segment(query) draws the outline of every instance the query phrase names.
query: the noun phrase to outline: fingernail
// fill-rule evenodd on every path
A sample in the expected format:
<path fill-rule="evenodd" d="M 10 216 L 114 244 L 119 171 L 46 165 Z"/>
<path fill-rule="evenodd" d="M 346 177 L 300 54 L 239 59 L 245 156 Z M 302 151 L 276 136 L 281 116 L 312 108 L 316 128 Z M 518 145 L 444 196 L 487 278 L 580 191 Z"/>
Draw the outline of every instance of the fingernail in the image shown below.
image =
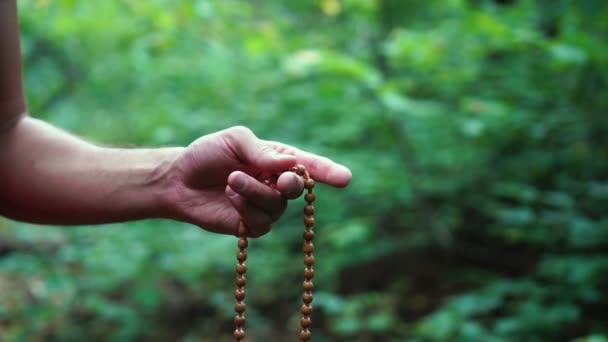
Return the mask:
<path fill-rule="evenodd" d="M 245 190 L 247 183 L 246 185 L 246 181 L 242 175 L 237 175 L 234 180 L 232 186 L 236 191 L 241 191 Z"/>

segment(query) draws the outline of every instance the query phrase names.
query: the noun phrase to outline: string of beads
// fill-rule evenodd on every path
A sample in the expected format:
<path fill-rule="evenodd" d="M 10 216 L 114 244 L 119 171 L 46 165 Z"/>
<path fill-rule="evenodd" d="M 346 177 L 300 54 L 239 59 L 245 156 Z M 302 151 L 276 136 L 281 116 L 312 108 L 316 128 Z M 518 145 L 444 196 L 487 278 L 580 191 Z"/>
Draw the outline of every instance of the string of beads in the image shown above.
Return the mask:
<path fill-rule="evenodd" d="M 247 235 L 247 231 L 242 222 L 239 227 L 239 234 L 240 238 L 238 242 L 239 251 L 237 254 L 237 261 L 236 270 L 237 274 L 236 283 L 237 287 L 235 294 L 236 303 L 234 308 L 237 314 L 234 319 L 235 327 L 234 336 L 238 342 L 243 341 L 245 334 L 243 327 L 245 322 L 244 310 L 245 312 L 245 305 L 244 301 L 245 295 L 245 291 L 244 287 L 246 283 L 246 279 L 244 275 L 246 273 L 247 269 L 245 262 L 247 258 L 247 254 L 246 249 L 248 245 Z"/>
<path fill-rule="evenodd" d="M 314 286 L 312 280 L 314 276 L 314 246 L 312 242 L 314 238 L 314 233 L 313 229 L 315 222 L 315 208 L 313 204 L 316 198 L 313 190 L 315 182 L 306 170 L 301 164 L 289 170 L 304 178 L 304 185 L 307 190 L 305 197 L 306 204 L 304 208 L 304 219 L 305 229 L 303 234 L 304 244 L 303 242 L 304 262 L 305 263 L 303 288 L 304 292 L 302 298 L 303 303 L 301 307 L 302 317 L 300 321 L 302 329 L 300 333 L 300 338 L 302 342 L 310 341 L 311 335 L 310 327 L 312 322 L 311 320 L 313 296 L 312 293 Z M 244 301 L 245 297 L 245 288 L 246 281 L 245 274 L 247 270 L 245 263 L 247 256 L 246 248 L 248 244 L 246 227 L 241 223 L 239 227 L 239 235 L 236 271 L 237 274 L 236 281 L 237 288 L 235 292 L 235 297 L 236 301 L 235 308 L 236 316 L 234 319 L 235 327 L 234 336 L 237 342 L 243 341 L 245 337 L 244 327 L 245 321 L 245 305 Z"/>

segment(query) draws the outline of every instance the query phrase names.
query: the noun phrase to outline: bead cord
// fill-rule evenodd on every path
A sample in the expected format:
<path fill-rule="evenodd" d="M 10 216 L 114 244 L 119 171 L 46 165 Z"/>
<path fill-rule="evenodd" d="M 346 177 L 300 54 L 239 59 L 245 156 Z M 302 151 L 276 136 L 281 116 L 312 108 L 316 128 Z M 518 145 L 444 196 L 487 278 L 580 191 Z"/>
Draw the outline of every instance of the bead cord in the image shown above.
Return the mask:
<path fill-rule="evenodd" d="M 311 337 L 310 327 L 312 323 L 311 317 L 313 296 L 312 293 L 314 286 L 312 279 L 314 276 L 314 246 L 312 242 L 314 238 L 314 233 L 313 229 L 315 222 L 315 208 L 313 204 L 316 198 L 313 189 L 316 183 L 310 176 L 303 165 L 298 165 L 289 170 L 304 178 L 304 186 L 307 191 L 305 198 L 306 204 L 304 208 L 304 220 L 305 229 L 303 235 L 304 242 L 302 249 L 304 253 L 304 277 L 303 288 L 304 292 L 302 298 L 303 303 L 301 307 L 302 316 L 300 323 L 302 329 L 300 332 L 300 341 L 305 342 L 310 341 Z M 234 319 L 235 327 L 234 336 L 237 342 L 242 342 L 245 338 L 245 333 L 244 329 L 245 319 L 244 310 L 245 312 L 245 288 L 246 280 L 244 275 L 247 269 L 245 263 L 247 256 L 246 249 L 248 245 L 247 234 L 247 230 L 242 222 L 239 226 L 239 235 L 236 271 L 237 274 L 236 281 L 237 288 L 235 292 L 235 297 L 236 301 L 235 310 L 237 314 Z M 265 181 L 266 184 L 271 185 L 275 183 L 278 177 L 275 175 L 274 179 Z"/>

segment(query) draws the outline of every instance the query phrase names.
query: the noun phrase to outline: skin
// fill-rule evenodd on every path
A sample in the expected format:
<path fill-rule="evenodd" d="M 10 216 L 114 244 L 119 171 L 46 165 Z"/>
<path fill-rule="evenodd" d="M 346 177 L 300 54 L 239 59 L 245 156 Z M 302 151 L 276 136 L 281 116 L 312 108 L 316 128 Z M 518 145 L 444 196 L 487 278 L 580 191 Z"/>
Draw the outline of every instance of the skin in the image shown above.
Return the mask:
<path fill-rule="evenodd" d="M 303 190 L 302 178 L 284 170 L 302 163 L 315 180 L 337 187 L 347 187 L 352 177 L 349 170 L 327 158 L 308 153 L 288 145 L 260 139 L 247 127 L 234 127 L 201 137 L 185 147 L 142 149 L 122 149 L 97 146 L 28 115 L 23 91 L 16 0 L 0 0 L 0 215 L 27 222 L 65 225 L 109 223 L 150 218 L 166 218 L 191 223 L 212 232 L 237 235 L 240 221 L 246 226 L 249 236 L 256 237 L 267 233 L 284 212 L 288 200 L 299 196 Z M 280 172 L 275 186 L 267 186 L 261 181 Z"/>

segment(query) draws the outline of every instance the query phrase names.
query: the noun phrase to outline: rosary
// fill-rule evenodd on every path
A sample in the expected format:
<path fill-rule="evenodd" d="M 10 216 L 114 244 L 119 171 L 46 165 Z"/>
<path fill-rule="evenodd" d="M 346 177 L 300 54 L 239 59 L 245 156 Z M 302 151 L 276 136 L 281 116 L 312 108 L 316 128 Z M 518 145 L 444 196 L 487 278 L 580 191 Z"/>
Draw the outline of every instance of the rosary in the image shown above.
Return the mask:
<path fill-rule="evenodd" d="M 300 338 L 302 342 L 309 341 L 311 336 L 309 328 L 311 324 L 312 303 L 313 299 L 312 293 L 313 287 L 312 279 L 314 275 L 314 258 L 313 254 L 314 248 L 312 241 L 314 237 L 313 227 L 315 223 L 314 215 L 315 211 L 313 204 L 315 200 L 315 195 L 312 190 L 315 185 L 315 181 L 311 178 L 309 174 L 301 164 L 289 170 L 304 178 L 304 186 L 307 190 L 305 197 L 307 203 L 304 208 L 304 219 L 305 229 L 303 235 L 304 242 L 303 247 L 305 269 L 303 287 L 304 291 L 302 299 L 304 304 L 301 307 L 302 317 L 300 321 L 302 329 L 300 333 Z M 243 301 L 245 297 L 245 289 L 246 279 L 244 275 L 247 269 L 245 263 L 247 256 L 246 249 L 248 245 L 247 235 L 247 231 L 242 223 L 239 228 L 239 236 L 236 271 L 237 274 L 236 281 L 237 288 L 234 294 L 236 301 L 235 310 L 237 314 L 234 319 L 235 327 L 234 336 L 237 342 L 243 341 L 245 337 L 245 333 L 243 328 L 245 321 L 244 310 L 245 312 L 245 304 Z"/>

